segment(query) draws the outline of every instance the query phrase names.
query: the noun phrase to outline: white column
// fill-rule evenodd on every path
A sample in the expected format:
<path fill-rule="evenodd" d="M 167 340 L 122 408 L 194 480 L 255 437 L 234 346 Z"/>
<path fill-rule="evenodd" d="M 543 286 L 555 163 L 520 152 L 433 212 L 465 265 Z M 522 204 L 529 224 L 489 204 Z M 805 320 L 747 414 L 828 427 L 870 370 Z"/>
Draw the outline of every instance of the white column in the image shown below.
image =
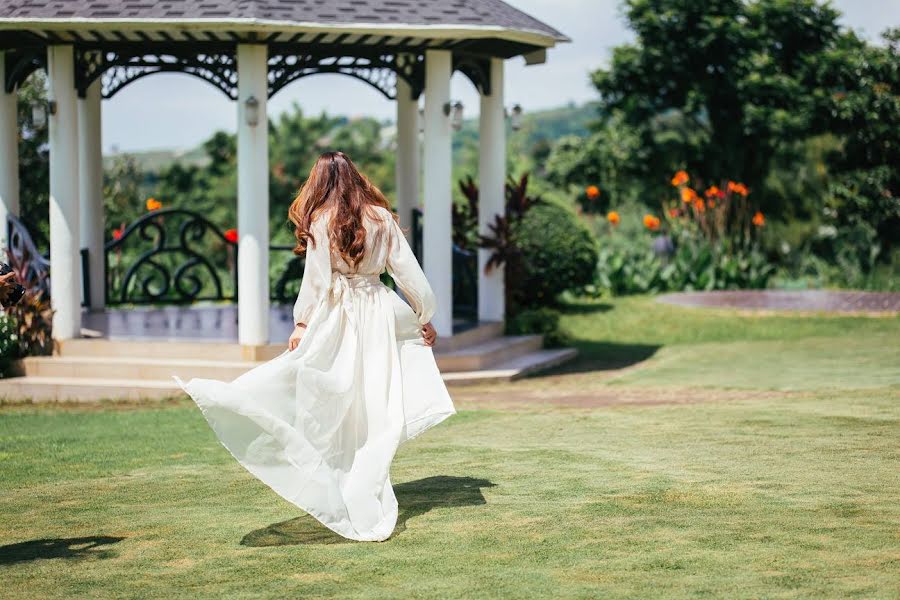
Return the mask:
<path fill-rule="evenodd" d="M 506 131 L 505 127 L 503 59 L 493 58 L 490 67 L 490 95 L 482 94 L 480 103 L 479 160 L 479 195 L 478 228 L 482 235 L 490 235 L 488 225 L 494 222 L 495 216 L 504 213 L 506 168 Z M 503 267 L 495 267 L 489 274 L 485 273 L 485 265 L 492 252 L 481 248 L 478 252 L 478 317 L 480 321 L 503 321 L 505 308 Z"/>
<path fill-rule="evenodd" d="M 424 143 L 424 218 L 423 237 L 424 271 L 436 295 L 437 309 L 432 322 L 439 335 L 452 336 L 452 309 L 451 164 L 451 124 L 444 107 L 450 100 L 451 52 L 443 50 L 426 50 L 425 66 Z"/>
<path fill-rule="evenodd" d="M 19 177 L 17 107 L 17 92 L 6 93 L 3 85 L 6 79 L 4 53 L 0 51 L 0 254 L 4 253 L 7 246 L 7 214 L 19 215 Z"/>
<path fill-rule="evenodd" d="M 86 89 L 85 98 L 78 98 L 79 186 L 80 207 L 79 205 L 81 247 L 88 249 L 89 277 L 88 285 L 91 309 L 101 309 L 105 306 L 104 289 L 104 207 L 102 193 L 101 89 L 101 82 L 99 78 Z"/>
<path fill-rule="evenodd" d="M 240 345 L 251 346 L 266 344 L 269 339 L 269 247 L 268 130 L 266 109 L 267 101 L 267 46 L 259 44 L 237 44 L 238 90 L 237 156 L 238 162 L 238 336 Z M 254 125 L 248 124 L 246 101 L 252 97 L 258 101 L 258 122 Z M 285 340 L 290 332 L 284 332 Z"/>
<path fill-rule="evenodd" d="M 418 101 L 412 98 L 412 87 L 403 79 L 397 77 L 397 142 L 395 172 L 396 184 L 396 205 L 402 228 L 407 229 L 407 237 L 411 239 L 412 209 L 418 205 L 420 157 L 418 122 Z"/>
<path fill-rule="evenodd" d="M 81 292 L 80 265 L 78 160 L 76 96 L 74 84 L 74 62 L 72 45 L 48 46 L 48 95 L 51 102 L 55 102 L 55 111 L 51 110 L 49 116 L 49 177 L 50 181 L 49 218 L 51 305 L 55 312 L 53 318 L 53 337 L 59 341 L 80 336 L 81 311 L 80 306 Z"/>

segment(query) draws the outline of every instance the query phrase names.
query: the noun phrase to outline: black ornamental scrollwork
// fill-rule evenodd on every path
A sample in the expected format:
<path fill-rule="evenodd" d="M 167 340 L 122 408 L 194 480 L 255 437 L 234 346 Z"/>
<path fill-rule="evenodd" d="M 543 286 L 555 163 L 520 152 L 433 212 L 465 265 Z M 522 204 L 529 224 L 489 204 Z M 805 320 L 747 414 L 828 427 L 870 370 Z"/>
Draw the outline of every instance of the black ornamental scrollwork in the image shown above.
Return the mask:
<path fill-rule="evenodd" d="M 199 213 L 190 210 L 170 208 L 151 211 L 127 226 L 105 245 L 107 304 L 179 304 L 202 300 L 213 301 L 234 301 L 237 297 L 237 284 L 236 241 Z"/>

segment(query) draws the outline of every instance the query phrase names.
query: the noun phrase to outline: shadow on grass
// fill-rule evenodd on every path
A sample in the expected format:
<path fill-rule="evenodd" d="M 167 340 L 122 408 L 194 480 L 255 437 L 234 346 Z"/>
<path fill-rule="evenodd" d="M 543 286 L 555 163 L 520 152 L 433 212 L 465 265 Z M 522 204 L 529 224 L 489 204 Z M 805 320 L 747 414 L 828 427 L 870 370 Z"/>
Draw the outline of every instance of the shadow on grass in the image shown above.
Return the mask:
<path fill-rule="evenodd" d="M 391 539 L 404 531 L 408 520 L 426 513 L 435 508 L 445 508 L 484 505 L 486 501 L 481 490 L 497 485 L 487 480 L 469 477 L 443 476 L 435 476 L 395 485 L 394 489 L 399 505 L 398 520 Z M 248 533 L 241 541 L 242 545 L 255 547 L 312 544 L 328 544 L 355 543 L 328 529 L 311 516 L 307 515 L 274 524 Z"/>
<path fill-rule="evenodd" d="M 107 536 L 92 536 L 79 538 L 62 538 L 33 540 L 0 546 L 0 564 L 11 564 L 42 559 L 64 558 L 71 559 L 101 559 L 114 557 L 116 553 L 101 546 L 118 543 L 126 538 Z"/>
<path fill-rule="evenodd" d="M 578 350 L 578 357 L 574 360 L 551 370 L 543 371 L 537 376 L 600 371 L 609 371 L 623 369 L 640 363 L 652 358 L 662 346 L 653 344 L 627 344 L 608 342 L 585 341 L 576 339 L 572 341 L 570 345 Z"/>
<path fill-rule="evenodd" d="M 565 303 L 561 308 L 562 312 L 566 314 L 585 315 L 608 312 L 615 307 L 611 304 L 606 303 L 582 302 L 572 301 L 574 302 Z"/>

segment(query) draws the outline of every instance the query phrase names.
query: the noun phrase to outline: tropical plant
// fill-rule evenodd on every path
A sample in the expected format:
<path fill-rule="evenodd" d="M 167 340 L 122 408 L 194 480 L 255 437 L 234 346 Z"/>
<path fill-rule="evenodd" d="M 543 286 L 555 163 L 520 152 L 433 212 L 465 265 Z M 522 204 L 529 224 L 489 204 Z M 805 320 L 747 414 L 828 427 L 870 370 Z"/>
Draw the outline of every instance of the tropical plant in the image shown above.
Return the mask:
<path fill-rule="evenodd" d="M 52 328 L 53 312 L 49 297 L 44 293 L 43 278 L 47 276 L 41 271 L 31 269 L 30 259 L 18 257 L 10 253 L 9 264 L 25 291 L 19 302 L 12 306 L 5 308 L 5 313 L 9 321 L 4 329 L 6 340 L 0 345 L 9 348 L 7 356 L 18 358 L 35 355 L 49 355 L 53 351 Z"/>

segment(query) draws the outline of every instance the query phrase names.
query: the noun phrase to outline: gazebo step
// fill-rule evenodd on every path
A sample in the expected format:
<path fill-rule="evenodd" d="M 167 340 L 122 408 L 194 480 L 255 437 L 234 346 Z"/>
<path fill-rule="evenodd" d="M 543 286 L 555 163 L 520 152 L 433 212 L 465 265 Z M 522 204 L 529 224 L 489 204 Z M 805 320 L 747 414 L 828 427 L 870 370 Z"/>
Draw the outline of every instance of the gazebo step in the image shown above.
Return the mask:
<path fill-rule="evenodd" d="M 144 359 L 191 359 L 225 361 L 242 361 L 247 359 L 246 349 L 234 342 L 174 340 L 85 338 L 77 338 L 59 341 L 59 352 L 60 356 L 130 357 Z M 466 348 L 501 336 L 503 329 L 502 322 L 484 322 L 454 335 L 440 339 L 439 346 L 442 352 L 461 351 Z M 255 348 L 253 359 L 260 361 L 270 360 L 283 352 L 286 346 L 286 338 L 284 343 L 274 343 Z"/>
<path fill-rule="evenodd" d="M 447 386 L 466 385 L 514 380 L 529 375 L 557 366 L 575 358 L 578 351 L 572 348 L 561 348 L 532 351 L 486 369 L 474 371 L 450 372 L 441 374 Z"/>
<path fill-rule="evenodd" d="M 28 357 L 21 362 L 26 376 L 82 378 L 106 378 L 113 376 L 118 379 L 134 381 L 165 380 L 176 374 L 183 379 L 194 377 L 231 381 L 260 363 L 247 361 L 234 361 L 199 359 L 143 358 L 112 356 L 62 356 L 49 357 Z"/>
<path fill-rule="evenodd" d="M 102 378 L 68 377 L 25 376 L 0 380 L 0 398 L 9 400 L 58 401 L 140 400 L 146 400 L 176 397 L 183 393 L 174 380 L 144 380 Z"/>
<path fill-rule="evenodd" d="M 17 401 L 30 400 L 35 402 L 70 401 L 130 400 L 135 401 L 180 397 L 184 394 L 173 379 L 128 379 L 118 378 L 27 375 L 0 380 L 0 399 Z M 449 386 L 512 380 L 557 365 L 574 357 L 577 353 L 574 349 L 535 350 L 500 363 L 489 369 L 464 372 L 444 373 L 443 378 Z"/>
<path fill-rule="evenodd" d="M 535 351 L 542 347 L 543 339 L 541 335 L 524 335 L 520 336 L 503 336 L 490 339 L 451 351 L 434 353 L 438 366 L 442 373 L 482 370 Z"/>
<path fill-rule="evenodd" d="M 236 354 L 225 344 L 215 345 L 218 352 L 226 357 L 207 357 L 214 352 L 204 343 L 199 343 L 194 358 L 179 357 L 181 346 L 188 343 L 172 343 L 176 356 L 133 356 L 132 342 L 108 342 L 104 340 L 92 340 L 94 346 L 87 344 L 77 345 L 74 352 L 66 341 L 61 356 L 29 357 L 21 361 L 21 370 L 26 376 L 84 378 L 114 378 L 132 380 L 164 380 L 175 374 L 182 378 L 197 377 L 230 381 L 262 362 L 227 358 Z M 439 369 L 443 372 L 471 371 L 486 368 L 540 348 L 541 336 L 506 336 L 493 338 L 448 352 L 435 352 Z M 102 355 L 98 352 L 105 348 L 111 353 Z M 279 347 L 278 355 L 285 349 Z"/>

